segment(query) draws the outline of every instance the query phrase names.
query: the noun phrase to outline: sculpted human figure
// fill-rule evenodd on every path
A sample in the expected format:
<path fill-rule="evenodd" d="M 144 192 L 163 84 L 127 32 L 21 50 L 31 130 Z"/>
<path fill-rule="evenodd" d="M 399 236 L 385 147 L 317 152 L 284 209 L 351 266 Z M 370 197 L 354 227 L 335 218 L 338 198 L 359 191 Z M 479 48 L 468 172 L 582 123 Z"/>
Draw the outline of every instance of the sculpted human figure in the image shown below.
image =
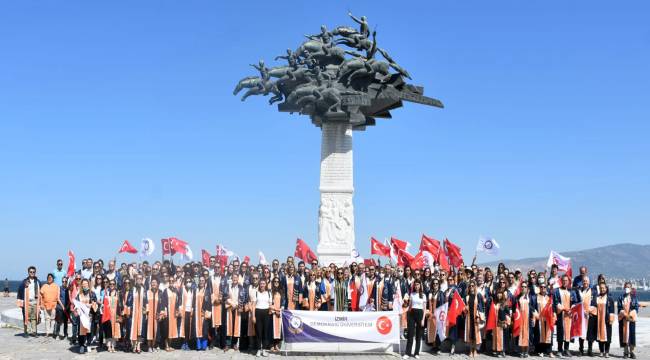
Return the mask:
<path fill-rule="evenodd" d="M 261 78 L 265 80 L 269 80 L 269 76 L 268 69 L 265 65 L 264 60 L 260 59 L 262 60 L 259 60 L 259 65 L 250 64 L 250 66 L 251 66 L 260 72 L 260 74 Z"/>
<path fill-rule="evenodd" d="M 320 40 L 322 43 L 327 44 L 331 44 L 332 37 L 332 33 L 328 31 L 326 26 L 325 25 L 321 25 L 321 32 L 320 34 L 310 35 L 306 35 L 304 36 L 312 40 Z"/>
<path fill-rule="evenodd" d="M 380 48 L 377 49 L 388 62 L 391 67 L 396 70 L 396 71 L 409 79 L 411 79 L 410 75 L 406 70 L 396 63 L 392 57 L 384 50 Z"/>
<path fill-rule="evenodd" d="M 359 24 L 360 24 L 360 28 L 359 33 L 368 39 L 369 35 L 369 27 L 366 16 L 361 16 L 361 18 L 360 19 L 353 16 L 351 12 L 348 12 L 348 16 L 354 21 Z"/>

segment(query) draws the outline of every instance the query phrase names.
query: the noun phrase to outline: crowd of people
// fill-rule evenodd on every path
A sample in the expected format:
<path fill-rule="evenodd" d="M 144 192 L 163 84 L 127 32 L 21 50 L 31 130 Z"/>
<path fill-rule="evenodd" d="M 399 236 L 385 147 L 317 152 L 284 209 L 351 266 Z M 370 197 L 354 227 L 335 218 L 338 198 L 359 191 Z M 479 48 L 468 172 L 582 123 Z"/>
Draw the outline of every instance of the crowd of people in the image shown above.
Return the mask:
<path fill-rule="evenodd" d="M 587 320 L 586 332 L 580 335 L 575 353 L 593 356 L 597 351 L 601 357 L 609 357 L 613 327 L 618 323 L 619 339 L 625 357 L 634 358 L 636 316 L 639 305 L 630 283 L 626 283 L 624 295 L 614 299 L 610 294 L 603 274 L 598 275 L 593 284 L 585 267 L 580 267 L 580 274 L 573 279 L 559 272 L 556 265 L 543 272 L 514 270 L 500 264 L 496 270 L 474 264 L 448 270 L 437 268 L 412 269 L 407 266 L 355 263 L 343 266 L 304 262 L 289 256 L 283 264 L 278 260 L 256 266 L 235 259 L 221 265 L 218 257 L 211 257 L 208 264 L 192 262 L 180 266 L 169 260 L 118 264 L 112 259 L 106 266 L 102 260 L 85 259 L 81 270 L 68 275 L 60 259 L 43 284 L 38 280 L 36 267 L 29 267 L 28 276 L 20 285 L 17 296 L 19 305 L 23 310 L 25 336 L 36 336 L 42 310 L 46 336 L 69 340 L 83 354 L 93 345 L 98 351 L 149 352 L 183 350 L 251 351 L 262 357 L 280 350 L 282 339 L 282 309 L 316 311 L 396 311 L 400 313 L 400 330 L 407 342 L 403 357 L 419 358 L 422 340 L 428 343 L 433 352 L 439 354 L 443 348 L 453 354 L 460 343 L 464 343 L 471 357 L 483 353 L 501 357 L 508 355 L 526 357 L 530 355 L 570 357 L 572 306 L 582 302 Z M 442 342 L 434 314 L 439 305 L 461 298 L 464 306 L 453 325 L 444 329 Z M 366 292 L 365 303 L 360 303 L 359 294 Z"/>

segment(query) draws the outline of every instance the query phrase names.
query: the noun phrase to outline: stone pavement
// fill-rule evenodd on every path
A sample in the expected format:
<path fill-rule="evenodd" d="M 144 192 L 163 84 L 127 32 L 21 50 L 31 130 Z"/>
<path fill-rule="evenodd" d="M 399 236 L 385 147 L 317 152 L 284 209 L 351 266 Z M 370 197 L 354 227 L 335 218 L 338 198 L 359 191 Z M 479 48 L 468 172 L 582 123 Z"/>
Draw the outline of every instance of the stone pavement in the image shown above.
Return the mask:
<path fill-rule="evenodd" d="M 22 330 L 5 324 L 0 330 L 0 359 L 31 359 L 35 360 L 74 359 L 114 359 L 118 360 L 125 359 L 182 359 L 186 360 L 195 359 L 253 359 L 255 355 L 235 352 L 227 353 L 215 350 L 202 352 L 177 350 L 170 353 L 165 352 L 147 353 L 142 354 L 97 352 L 91 346 L 88 354 L 78 355 L 76 347 L 71 347 L 68 341 L 61 341 L 41 336 L 24 338 L 22 334 Z M 373 360 L 388 359 L 394 360 L 399 357 L 392 355 L 372 355 L 360 353 L 356 354 L 316 356 L 309 354 L 287 356 L 275 354 L 271 354 L 269 358 L 282 359 L 298 358 L 302 360 L 306 359 L 361 360 L 369 359 Z M 650 318 L 645 317 L 639 319 L 639 334 L 637 334 L 637 341 L 641 347 L 636 351 L 638 359 L 650 359 Z M 454 359 L 469 359 L 468 355 L 458 354 L 451 356 L 447 353 L 437 356 L 423 352 L 420 358 L 425 359 L 445 358 Z M 0 312 L 15 307 L 15 296 L 11 298 L 0 298 Z M 622 358 L 622 350 L 618 347 L 617 339 L 612 343 L 611 358 Z M 494 359 L 492 356 L 482 355 L 477 359 Z M 577 349 L 577 344 L 571 344 L 571 349 Z"/>

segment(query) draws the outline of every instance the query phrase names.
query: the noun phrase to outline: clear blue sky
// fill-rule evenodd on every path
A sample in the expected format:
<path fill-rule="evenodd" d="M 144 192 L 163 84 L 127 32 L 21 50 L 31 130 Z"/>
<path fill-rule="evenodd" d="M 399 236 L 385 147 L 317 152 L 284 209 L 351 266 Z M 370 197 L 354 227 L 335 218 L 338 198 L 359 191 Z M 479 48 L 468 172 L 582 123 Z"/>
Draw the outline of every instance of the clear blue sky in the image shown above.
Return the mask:
<path fill-rule="evenodd" d="M 365 256 L 370 235 L 383 239 L 392 235 L 417 243 L 421 233 L 450 239 L 471 250 L 481 234 L 494 236 L 501 244 L 503 257 L 547 256 L 549 249 L 570 250 L 623 242 L 648 243 L 650 206 L 650 4 L 646 1 L 607 2 L 603 1 L 506 1 L 338 2 L 325 5 L 307 1 L 260 2 L 238 1 L 156 1 L 66 2 L 10 1 L 0 4 L 0 225 L 3 246 L 0 277 L 22 278 L 29 263 L 47 271 L 72 248 L 79 257 L 111 257 L 125 238 L 137 244 L 142 237 L 160 238 L 175 235 L 190 242 L 196 254 L 221 243 L 244 256 L 264 250 L 268 258 L 292 253 L 297 235 L 316 247 L 320 143 L 320 131 L 305 117 L 280 113 L 263 98 L 251 98 L 244 104 L 231 94 L 238 79 L 255 73 L 248 65 L 263 57 L 268 62 L 288 48 L 296 48 L 306 33 L 317 33 L 320 25 L 350 25 L 346 10 L 367 16 L 381 47 L 386 48 L 427 93 L 445 102 L 444 110 L 408 103 L 386 120 L 354 137 L 356 230 L 358 248 Z"/>

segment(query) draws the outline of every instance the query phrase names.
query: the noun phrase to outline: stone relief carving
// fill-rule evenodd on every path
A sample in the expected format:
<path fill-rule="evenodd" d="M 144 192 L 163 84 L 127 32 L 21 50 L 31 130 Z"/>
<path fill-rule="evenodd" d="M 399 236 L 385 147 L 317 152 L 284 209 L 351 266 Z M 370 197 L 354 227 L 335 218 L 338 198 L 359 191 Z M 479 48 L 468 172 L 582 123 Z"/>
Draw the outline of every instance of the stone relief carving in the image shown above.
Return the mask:
<path fill-rule="evenodd" d="M 353 215 L 352 194 L 345 194 L 323 193 L 321 196 L 321 203 L 319 211 L 319 234 L 320 244 L 327 247 L 339 247 L 343 245 L 349 245 L 350 241 L 354 242 L 354 231 L 353 226 L 354 222 Z"/>

